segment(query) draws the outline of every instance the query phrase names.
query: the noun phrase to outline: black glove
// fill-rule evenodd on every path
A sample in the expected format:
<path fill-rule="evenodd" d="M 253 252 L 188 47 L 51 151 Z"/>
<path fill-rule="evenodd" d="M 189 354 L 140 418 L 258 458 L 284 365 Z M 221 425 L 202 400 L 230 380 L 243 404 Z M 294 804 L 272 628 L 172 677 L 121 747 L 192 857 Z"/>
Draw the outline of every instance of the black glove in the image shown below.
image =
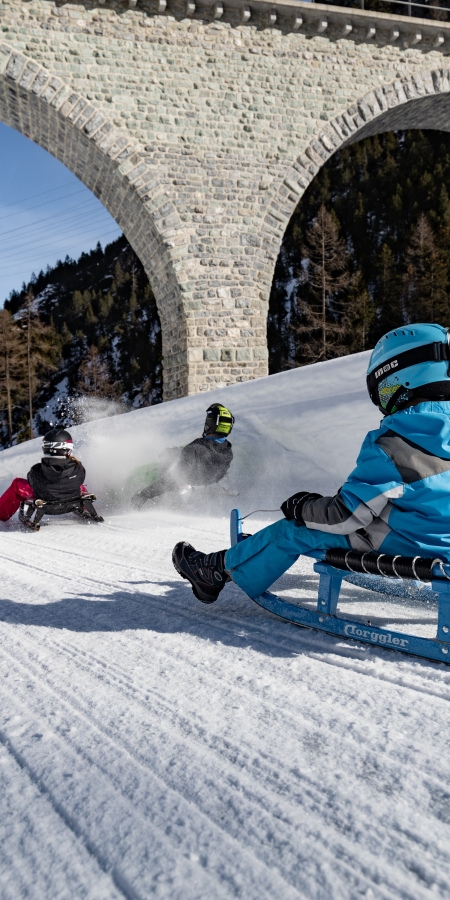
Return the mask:
<path fill-rule="evenodd" d="M 139 509 L 149 500 L 159 495 L 163 491 L 155 491 L 153 484 L 145 488 L 140 492 L 136 493 L 131 499 L 131 504 L 135 509 Z"/>
<path fill-rule="evenodd" d="M 302 512 L 304 504 L 308 500 L 320 499 L 322 495 L 305 491 L 303 491 L 295 494 L 283 502 L 280 507 L 284 515 L 287 520 L 294 520 L 301 525 L 305 524 L 303 519 Z"/>

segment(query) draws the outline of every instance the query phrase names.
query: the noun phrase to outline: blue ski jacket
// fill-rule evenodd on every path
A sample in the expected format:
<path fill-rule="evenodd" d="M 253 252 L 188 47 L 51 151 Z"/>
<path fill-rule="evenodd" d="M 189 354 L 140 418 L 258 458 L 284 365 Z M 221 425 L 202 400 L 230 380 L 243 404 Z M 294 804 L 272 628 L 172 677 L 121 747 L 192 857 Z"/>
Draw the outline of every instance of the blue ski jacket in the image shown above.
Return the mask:
<path fill-rule="evenodd" d="M 352 547 L 358 550 L 374 550 L 392 554 L 438 556 L 450 561 L 450 401 L 427 401 L 386 417 L 378 430 L 369 432 L 363 443 L 354 469 L 336 496 L 307 500 L 302 509 L 302 517 L 307 528 L 347 537 Z"/>

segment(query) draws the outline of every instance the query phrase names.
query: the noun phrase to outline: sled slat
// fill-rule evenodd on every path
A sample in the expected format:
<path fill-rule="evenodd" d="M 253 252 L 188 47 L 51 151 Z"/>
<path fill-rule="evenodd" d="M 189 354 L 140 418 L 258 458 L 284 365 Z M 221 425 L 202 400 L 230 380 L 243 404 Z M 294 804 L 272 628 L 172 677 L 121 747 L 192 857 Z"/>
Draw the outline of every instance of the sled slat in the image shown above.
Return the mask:
<path fill-rule="evenodd" d="M 432 583 L 433 585 L 433 589 L 438 593 L 438 615 L 437 636 L 441 641 L 450 642 L 450 591 L 449 589 L 450 583 L 436 581 Z"/>
<path fill-rule="evenodd" d="M 285 601 L 270 592 L 266 591 L 261 595 L 252 599 L 263 608 L 288 621 L 301 626 L 317 629 L 341 637 L 371 644 L 441 662 L 450 663 L 450 643 L 428 638 L 423 638 L 405 633 L 392 631 L 374 626 L 370 626 L 351 620 L 305 608 Z"/>
<path fill-rule="evenodd" d="M 319 574 L 317 609 L 313 610 L 288 602 L 268 591 L 252 599 L 263 608 L 287 621 L 297 625 L 316 629 L 341 637 L 371 644 L 436 661 L 450 664 L 450 565 L 440 563 L 431 567 L 432 581 L 427 583 L 438 599 L 438 617 L 436 638 L 426 638 L 362 623 L 336 614 L 342 582 L 349 573 L 343 568 L 336 568 L 325 560 L 325 551 L 317 551 L 314 571 Z M 231 511 L 230 524 L 231 546 L 243 540 L 242 528 L 243 524 L 242 515 L 238 508 Z M 380 575 L 379 579 L 380 583 L 390 580 Z M 375 582 L 377 576 L 371 576 Z"/>
<path fill-rule="evenodd" d="M 334 569 L 328 565 L 320 563 L 316 563 L 314 567 L 315 571 L 320 574 L 318 594 L 318 601 L 317 608 L 318 612 L 324 613 L 333 616 L 336 612 L 344 572 Z"/>
<path fill-rule="evenodd" d="M 240 509 L 232 509 L 230 516 L 230 541 L 231 547 L 238 543 L 242 541 L 242 517 Z"/>

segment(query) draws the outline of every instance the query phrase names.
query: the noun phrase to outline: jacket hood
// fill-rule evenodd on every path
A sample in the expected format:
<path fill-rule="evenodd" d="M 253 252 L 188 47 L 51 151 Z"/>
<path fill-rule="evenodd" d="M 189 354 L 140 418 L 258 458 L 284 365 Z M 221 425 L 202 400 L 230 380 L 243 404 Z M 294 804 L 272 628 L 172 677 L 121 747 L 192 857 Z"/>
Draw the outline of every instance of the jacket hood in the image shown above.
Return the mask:
<path fill-rule="evenodd" d="M 51 457 L 47 456 L 42 458 L 41 463 L 42 466 L 45 471 L 45 476 L 48 481 L 58 481 L 62 478 L 71 477 L 78 468 L 78 463 L 69 457 Z"/>
<path fill-rule="evenodd" d="M 381 424 L 380 431 L 391 430 L 433 455 L 443 459 L 450 459 L 450 401 L 430 401 L 422 402 L 416 406 L 412 406 L 384 418 Z"/>

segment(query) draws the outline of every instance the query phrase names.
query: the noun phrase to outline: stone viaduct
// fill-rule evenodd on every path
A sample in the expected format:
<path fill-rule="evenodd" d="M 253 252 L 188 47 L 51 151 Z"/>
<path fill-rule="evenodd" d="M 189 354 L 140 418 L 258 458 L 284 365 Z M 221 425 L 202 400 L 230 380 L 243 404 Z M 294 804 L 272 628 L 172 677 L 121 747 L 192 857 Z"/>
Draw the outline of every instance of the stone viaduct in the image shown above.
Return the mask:
<path fill-rule="evenodd" d="M 288 0 L 76 0 L 0 0 L 0 119 L 51 152 L 89 187 L 115 218 L 145 266 L 157 300 L 163 334 L 164 398 L 172 398 L 267 374 L 266 318 L 273 271 L 285 228 L 301 196 L 321 165 L 340 147 L 387 129 L 412 127 L 450 129 L 450 24 Z"/>

